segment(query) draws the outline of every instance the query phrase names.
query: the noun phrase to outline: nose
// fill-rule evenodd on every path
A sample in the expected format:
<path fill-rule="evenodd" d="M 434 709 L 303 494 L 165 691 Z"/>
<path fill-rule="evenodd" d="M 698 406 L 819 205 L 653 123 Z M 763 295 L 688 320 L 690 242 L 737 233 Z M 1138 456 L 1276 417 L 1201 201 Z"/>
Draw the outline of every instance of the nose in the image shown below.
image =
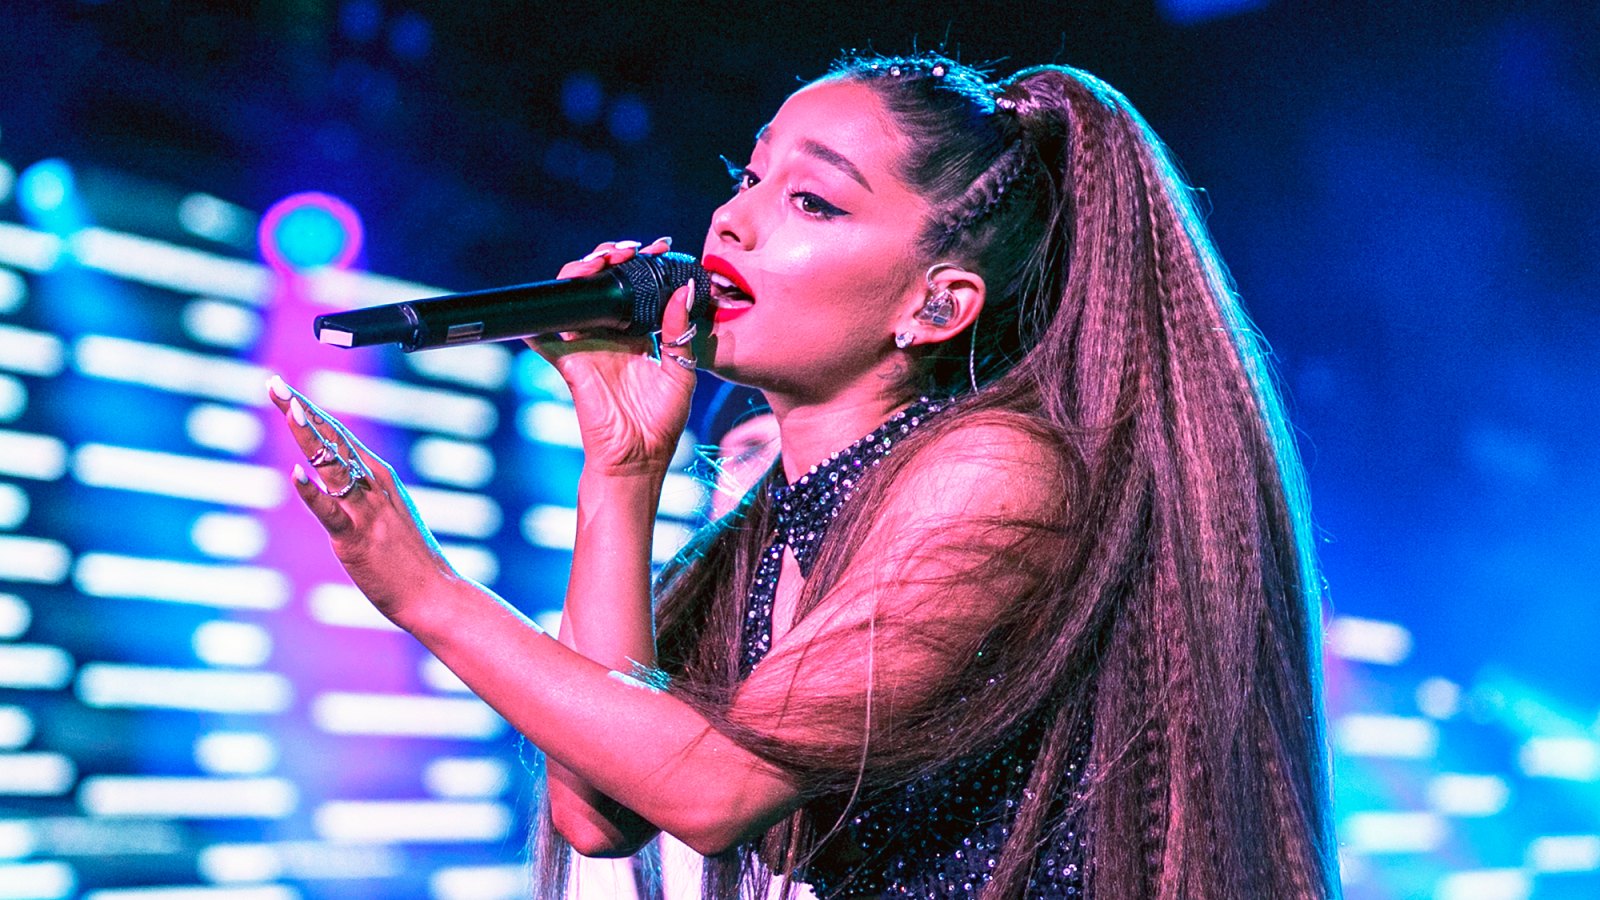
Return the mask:
<path fill-rule="evenodd" d="M 714 212 L 711 222 L 712 233 L 716 241 L 724 245 L 735 246 L 743 250 L 753 249 L 755 241 L 755 227 L 751 213 L 749 195 L 754 188 L 737 193 L 726 201 Z"/>

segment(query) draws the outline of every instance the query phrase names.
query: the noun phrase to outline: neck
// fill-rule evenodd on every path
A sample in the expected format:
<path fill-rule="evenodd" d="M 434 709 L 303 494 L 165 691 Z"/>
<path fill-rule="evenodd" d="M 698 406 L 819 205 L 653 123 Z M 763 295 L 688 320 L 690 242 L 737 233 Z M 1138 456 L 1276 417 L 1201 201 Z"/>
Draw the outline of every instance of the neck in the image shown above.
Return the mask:
<path fill-rule="evenodd" d="M 801 402 L 768 393 L 767 397 L 779 426 L 782 463 L 787 480 L 792 483 L 835 452 L 845 448 L 880 425 L 912 399 L 899 392 L 890 393 L 880 390 L 856 390 L 818 401 Z"/>

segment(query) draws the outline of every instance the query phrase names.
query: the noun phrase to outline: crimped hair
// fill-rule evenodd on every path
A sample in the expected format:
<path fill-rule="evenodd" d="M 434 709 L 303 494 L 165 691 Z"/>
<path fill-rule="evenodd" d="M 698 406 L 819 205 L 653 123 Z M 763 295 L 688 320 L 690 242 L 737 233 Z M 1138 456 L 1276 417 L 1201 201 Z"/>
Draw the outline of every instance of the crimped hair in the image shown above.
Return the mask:
<path fill-rule="evenodd" d="M 1184 184 L 1161 143 L 1123 96 L 1086 72 L 1058 66 L 1030 68 L 998 82 L 940 55 L 848 57 L 824 77 L 870 85 L 908 141 L 900 176 L 930 204 L 920 247 L 925 262 L 953 261 L 982 275 L 989 292 L 975 331 L 921 352 L 908 386 L 954 399 L 865 477 L 829 532 L 799 601 L 796 618 L 811 614 L 848 565 L 884 500 L 925 457 L 922 449 L 975 423 L 1002 422 L 1023 431 L 1060 461 L 1039 487 L 1063 497 L 1051 520 L 994 524 L 1012 539 L 959 577 L 976 585 L 1025 569 L 1033 584 L 969 639 L 988 651 L 931 679 L 914 709 L 896 708 L 892 723 L 872 715 L 872 690 L 845 703 L 786 697 L 837 741 L 788 741 L 764 724 L 783 710 L 733 709 L 745 596 L 774 524 L 765 483 L 700 535 L 659 578 L 659 659 L 676 693 L 698 706 L 721 732 L 793 775 L 809 802 L 754 846 L 707 861 L 705 897 L 731 900 L 769 865 L 786 872 L 816 856 L 843 819 L 838 810 L 982 750 L 1026 722 L 1043 723 L 1031 779 L 982 900 L 1024 898 L 1030 875 L 1067 828 L 1085 836 L 1087 886 L 1098 900 L 1242 900 L 1338 897 L 1319 679 L 1320 584 L 1310 546 L 1302 473 L 1260 341 L 1244 314 Z M 825 666 L 829 653 L 863 653 L 859 634 L 798 649 Z M 877 640 L 946 640 L 955 636 L 916 634 L 914 622 L 884 622 Z M 1086 733 L 1089 759 L 1066 803 L 1061 795 Z"/>

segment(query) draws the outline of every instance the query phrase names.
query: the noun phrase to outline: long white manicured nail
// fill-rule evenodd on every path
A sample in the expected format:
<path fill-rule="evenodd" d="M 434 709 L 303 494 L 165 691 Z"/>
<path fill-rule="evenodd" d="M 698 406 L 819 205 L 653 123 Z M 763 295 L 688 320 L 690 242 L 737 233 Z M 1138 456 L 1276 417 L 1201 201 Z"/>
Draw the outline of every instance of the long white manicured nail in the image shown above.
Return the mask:
<path fill-rule="evenodd" d="M 686 284 L 687 289 L 684 302 L 685 311 L 692 315 L 693 313 L 693 305 L 696 294 L 696 284 L 695 279 L 691 277 Z"/>
<path fill-rule="evenodd" d="M 290 400 L 292 396 L 292 391 L 280 375 L 275 374 L 267 381 L 267 385 L 273 394 L 281 400 Z"/>
<path fill-rule="evenodd" d="M 610 251 L 610 248 L 601 248 L 594 251 L 579 260 L 581 262 L 587 262 L 602 258 Z"/>
<path fill-rule="evenodd" d="M 636 249 L 640 248 L 642 245 L 639 241 L 629 240 L 618 242 L 614 245 L 615 249 L 621 250 Z"/>
<path fill-rule="evenodd" d="M 292 476 L 297 483 L 302 484 L 308 484 L 310 480 L 308 475 L 300 464 L 295 464 L 292 471 Z"/>
<path fill-rule="evenodd" d="M 290 412 L 291 416 L 296 423 L 302 427 L 307 426 L 308 422 L 304 408 L 299 402 L 297 398 L 290 400 Z"/>
<path fill-rule="evenodd" d="M 664 236 L 655 240 L 652 244 L 663 244 L 670 248 L 672 244 L 672 238 L 669 236 Z"/>

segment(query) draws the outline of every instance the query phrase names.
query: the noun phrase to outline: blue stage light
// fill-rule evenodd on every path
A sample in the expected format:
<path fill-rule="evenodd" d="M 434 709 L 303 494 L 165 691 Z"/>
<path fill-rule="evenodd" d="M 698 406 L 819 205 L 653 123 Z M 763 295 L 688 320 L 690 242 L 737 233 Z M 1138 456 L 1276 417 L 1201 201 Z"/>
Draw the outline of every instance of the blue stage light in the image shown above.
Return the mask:
<path fill-rule="evenodd" d="M 88 223 L 77 193 L 76 182 L 71 168 L 64 160 L 52 158 L 37 162 L 25 169 L 17 179 L 16 191 L 18 204 L 27 219 L 39 228 L 56 234 L 65 235 L 77 231 Z"/>
<path fill-rule="evenodd" d="M 344 269 L 355 260 L 360 251 L 363 239 L 363 231 L 359 215 L 348 203 L 331 195 L 315 192 L 305 192 L 286 197 L 270 207 L 261 220 L 259 239 L 262 256 L 273 267 L 281 270 L 304 271 L 327 267 Z"/>

